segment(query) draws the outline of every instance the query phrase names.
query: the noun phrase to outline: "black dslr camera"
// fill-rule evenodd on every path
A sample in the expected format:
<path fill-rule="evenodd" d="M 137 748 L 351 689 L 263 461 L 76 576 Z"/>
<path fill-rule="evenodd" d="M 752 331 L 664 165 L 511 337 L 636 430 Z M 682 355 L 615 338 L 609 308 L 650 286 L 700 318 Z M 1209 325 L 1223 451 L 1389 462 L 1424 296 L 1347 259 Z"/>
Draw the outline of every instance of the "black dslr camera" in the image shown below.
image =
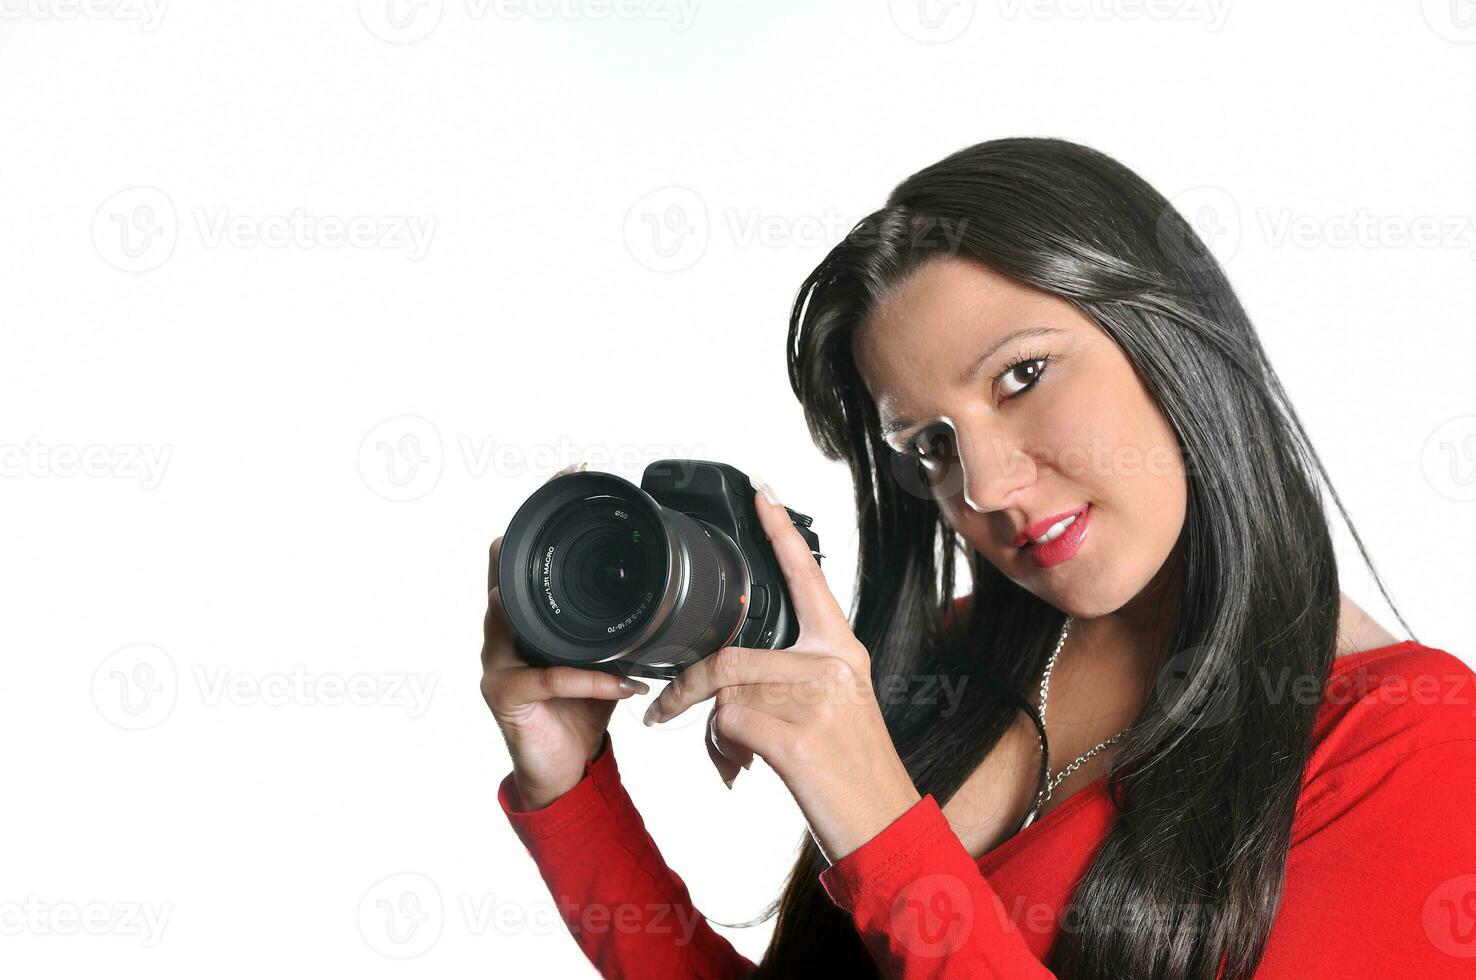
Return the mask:
<path fill-rule="evenodd" d="M 602 472 L 574 472 L 547 482 L 520 506 L 504 535 L 498 566 L 499 589 L 519 652 L 532 664 L 573 666 L 644 677 L 671 678 L 695 662 L 728 645 L 773 649 L 791 646 L 799 630 L 785 581 L 754 506 L 754 487 L 746 475 L 730 465 L 708 461 L 669 459 L 649 464 L 639 487 L 620 477 Z M 818 562 L 822 556 L 810 516 L 785 508 Z"/>

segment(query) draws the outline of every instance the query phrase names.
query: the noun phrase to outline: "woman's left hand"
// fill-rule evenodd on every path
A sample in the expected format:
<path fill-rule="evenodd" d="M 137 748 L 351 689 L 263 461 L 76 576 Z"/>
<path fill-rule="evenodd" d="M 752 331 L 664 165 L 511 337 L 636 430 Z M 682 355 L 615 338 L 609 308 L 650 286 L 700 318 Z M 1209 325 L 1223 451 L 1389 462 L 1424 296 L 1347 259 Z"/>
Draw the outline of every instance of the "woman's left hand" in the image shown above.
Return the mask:
<path fill-rule="evenodd" d="M 805 539 L 794 526 L 784 506 L 756 493 L 756 509 L 784 576 L 799 625 L 799 635 L 791 647 L 779 650 L 726 647 L 688 667 L 652 701 L 644 719 L 647 725 L 667 721 L 710 697 L 716 700 L 709 726 L 734 773 L 738 770 L 732 754 L 757 753 L 777 772 L 797 801 L 823 854 L 832 864 L 877 835 L 920 799 L 887 731 L 871 683 L 869 653 L 853 633 Z"/>

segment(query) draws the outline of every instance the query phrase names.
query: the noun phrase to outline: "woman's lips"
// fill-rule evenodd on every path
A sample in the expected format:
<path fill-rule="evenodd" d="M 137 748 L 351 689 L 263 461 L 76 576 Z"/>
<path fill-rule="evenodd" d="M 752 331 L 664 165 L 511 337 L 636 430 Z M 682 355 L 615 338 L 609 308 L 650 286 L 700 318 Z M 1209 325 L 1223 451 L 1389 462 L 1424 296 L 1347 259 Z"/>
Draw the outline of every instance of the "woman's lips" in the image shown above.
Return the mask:
<path fill-rule="evenodd" d="M 1086 535 L 1091 515 L 1090 504 L 1084 504 L 1079 508 L 1046 518 L 1027 528 L 1020 536 L 1026 540 L 1024 546 L 1033 562 L 1043 568 L 1059 564 L 1073 557 L 1079 549 Z M 1044 534 L 1055 524 L 1074 515 L 1076 519 L 1055 539 L 1043 544 L 1036 543 L 1030 539 Z"/>
<path fill-rule="evenodd" d="M 1015 537 L 1013 543 L 1014 547 L 1023 547 L 1033 539 L 1043 536 L 1055 524 L 1069 517 L 1080 514 L 1089 506 L 1084 503 L 1074 508 L 1038 520 L 1026 526 Z"/>

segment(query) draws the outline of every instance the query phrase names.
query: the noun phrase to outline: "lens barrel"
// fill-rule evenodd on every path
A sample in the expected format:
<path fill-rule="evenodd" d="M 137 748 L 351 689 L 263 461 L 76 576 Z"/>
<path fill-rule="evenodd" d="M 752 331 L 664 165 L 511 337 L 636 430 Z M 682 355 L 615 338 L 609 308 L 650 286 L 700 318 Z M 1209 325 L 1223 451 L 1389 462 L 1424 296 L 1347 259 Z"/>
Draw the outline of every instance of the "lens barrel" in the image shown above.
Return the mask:
<path fill-rule="evenodd" d="M 660 504 L 639 487 L 613 474 L 578 471 L 547 482 L 520 507 L 504 536 L 497 577 L 504 604 L 525 656 L 539 662 L 654 674 L 693 663 L 732 641 L 744 619 L 750 576 L 740 548 L 722 529 Z"/>

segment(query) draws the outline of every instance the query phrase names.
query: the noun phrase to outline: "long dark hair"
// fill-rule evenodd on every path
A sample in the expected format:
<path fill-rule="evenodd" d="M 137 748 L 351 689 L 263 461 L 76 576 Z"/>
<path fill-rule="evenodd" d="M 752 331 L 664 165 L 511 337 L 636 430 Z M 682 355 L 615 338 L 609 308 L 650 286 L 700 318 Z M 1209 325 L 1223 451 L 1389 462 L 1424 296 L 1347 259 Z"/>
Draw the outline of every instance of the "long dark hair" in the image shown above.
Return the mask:
<path fill-rule="evenodd" d="M 1390 599 L 1220 265 L 1179 213 L 1137 174 L 1099 151 L 1058 139 L 1008 138 L 971 145 L 910 176 L 833 248 L 799 288 L 786 344 L 789 375 L 815 443 L 827 458 L 846 461 L 854 478 L 860 561 L 850 622 L 869 652 L 877 690 L 901 690 L 919 674 L 966 678 L 951 712 L 903 698 L 883 706 L 888 728 L 919 792 L 946 802 L 1004 735 L 1042 673 L 1066 615 L 1006 578 L 944 522 L 915 461 L 892 450 L 880 437 L 878 414 L 851 357 L 853 332 L 888 291 L 929 258 L 957 254 L 1072 303 L 1120 345 L 1178 437 L 1187 479 L 1187 518 L 1174 552 L 1176 592 L 1165 634 L 1176 671 L 1189 672 L 1176 701 L 1152 696 L 1112 760 L 1107 783 L 1118 817 L 1073 896 L 1072 928 L 1060 932 L 1046 965 L 1066 977 L 1248 978 L 1261 958 L 1279 902 L 1291 829 L 1317 707 L 1316 699 L 1255 697 L 1257 676 L 1325 677 L 1334 655 L 1340 595 L 1335 554 L 1317 476 L 1326 484 L 1386 600 Z M 808 835 L 775 909 L 779 919 L 757 976 L 877 975 L 849 916 L 830 901 L 817 880 L 826 862 Z M 968 555 L 973 587 L 967 615 L 950 624 L 957 550 Z M 1189 721 L 1216 696 L 1232 698 L 1214 725 Z"/>

